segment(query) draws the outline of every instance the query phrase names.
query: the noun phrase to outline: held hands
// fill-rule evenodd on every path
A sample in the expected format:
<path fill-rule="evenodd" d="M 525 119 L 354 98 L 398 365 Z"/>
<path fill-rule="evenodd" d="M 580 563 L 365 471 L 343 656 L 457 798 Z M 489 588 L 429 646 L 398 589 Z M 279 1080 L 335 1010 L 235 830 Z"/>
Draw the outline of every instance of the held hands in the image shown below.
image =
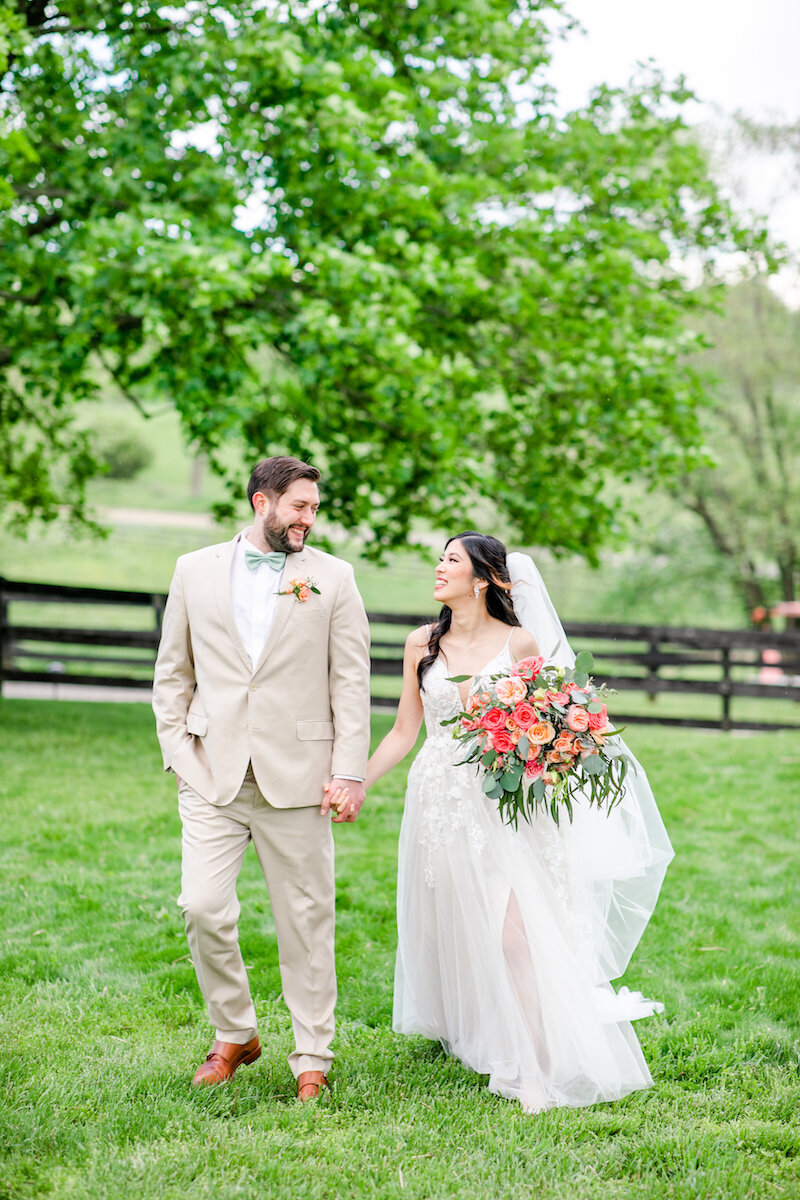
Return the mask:
<path fill-rule="evenodd" d="M 325 787 L 325 792 L 320 811 L 324 815 L 330 811 L 335 813 L 331 820 L 335 823 L 353 823 L 357 819 L 365 798 L 365 786 L 361 781 L 338 779 L 332 779 Z"/>

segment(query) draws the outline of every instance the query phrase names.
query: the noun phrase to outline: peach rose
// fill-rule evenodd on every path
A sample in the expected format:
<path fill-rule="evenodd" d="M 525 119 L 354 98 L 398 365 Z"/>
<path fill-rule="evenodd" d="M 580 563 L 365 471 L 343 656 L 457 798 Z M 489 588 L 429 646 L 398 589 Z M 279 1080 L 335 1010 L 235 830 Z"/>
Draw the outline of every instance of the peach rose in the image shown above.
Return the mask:
<path fill-rule="evenodd" d="M 461 725 L 464 730 L 469 731 L 473 731 L 479 728 L 479 722 L 476 720 L 472 720 L 465 717 L 461 719 Z"/>
<path fill-rule="evenodd" d="M 533 724 L 538 720 L 538 715 L 534 707 L 525 700 L 517 704 L 513 713 L 513 718 L 516 725 L 523 731 L 527 730 Z"/>
<path fill-rule="evenodd" d="M 555 729 L 551 723 L 544 721 L 540 721 L 530 727 L 528 731 L 529 742 L 539 745 L 548 743 L 554 739 L 555 735 Z"/>
<path fill-rule="evenodd" d="M 486 729 L 492 732 L 498 731 L 505 728 L 506 720 L 506 713 L 496 707 L 488 709 L 480 720 L 480 724 Z"/>
<path fill-rule="evenodd" d="M 566 720 L 568 727 L 575 732 L 582 732 L 588 729 L 589 723 L 589 714 L 583 706 L 579 705 L 571 705 L 567 713 Z"/>
<path fill-rule="evenodd" d="M 556 740 L 552 748 L 562 753 L 576 753 L 575 744 L 572 736 L 568 731 L 563 731 Z"/>
<path fill-rule="evenodd" d="M 511 669 L 511 674 L 517 676 L 524 676 L 533 679 L 540 673 L 545 661 L 542 656 L 531 656 L 520 660 L 513 665 Z"/>
<path fill-rule="evenodd" d="M 552 691 L 548 690 L 546 697 L 547 702 L 549 703 L 553 702 L 562 705 L 566 705 L 569 701 L 569 694 L 564 691 Z"/>
<path fill-rule="evenodd" d="M 517 678 L 505 678 L 498 681 L 495 686 L 495 692 L 498 700 L 504 703 L 511 705 L 515 704 L 525 699 L 527 694 L 527 689 L 521 679 Z"/>
<path fill-rule="evenodd" d="M 527 760 L 531 761 L 538 758 L 541 752 L 542 747 L 540 745 L 533 743 L 529 743 L 529 747 L 528 751 Z"/>

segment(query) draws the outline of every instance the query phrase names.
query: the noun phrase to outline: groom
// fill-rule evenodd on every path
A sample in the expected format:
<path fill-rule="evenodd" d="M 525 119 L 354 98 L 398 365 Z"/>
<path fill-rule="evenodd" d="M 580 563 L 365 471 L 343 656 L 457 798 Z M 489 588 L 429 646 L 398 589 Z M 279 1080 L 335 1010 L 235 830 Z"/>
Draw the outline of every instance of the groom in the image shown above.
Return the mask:
<path fill-rule="evenodd" d="M 153 704 L 165 768 L 176 773 L 182 830 L 181 906 L 196 974 L 216 1032 L 213 1047 L 193 1079 L 196 1084 L 221 1082 L 261 1054 L 248 980 L 238 941 L 236 883 L 246 846 L 252 840 L 268 885 L 277 936 L 283 995 L 292 1018 L 295 1048 L 289 1058 L 301 1100 L 315 1098 L 327 1083 L 336 996 L 334 953 L 334 860 L 326 784 L 332 777 L 347 780 L 345 799 L 332 820 L 355 822 L 362 804 L 369 737 L 369 636 L 366 615 L 349 564 L 305 545 L 319 508 L 318 469 L 283 455 L 259 462 L 247 487 L 253 511 L 252 526 L 228 543 L 202 549 L 179 558 L 167 601 L 155 671 Z"/>

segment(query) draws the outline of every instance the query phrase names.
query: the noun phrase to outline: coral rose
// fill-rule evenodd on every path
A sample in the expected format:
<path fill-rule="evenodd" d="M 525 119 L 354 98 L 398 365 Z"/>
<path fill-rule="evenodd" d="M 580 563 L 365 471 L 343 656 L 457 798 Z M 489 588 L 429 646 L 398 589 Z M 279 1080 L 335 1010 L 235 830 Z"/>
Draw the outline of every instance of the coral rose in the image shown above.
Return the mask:
<path fill-rule="evenodd" d="M 490 734 L 490 742 L 493 748 L 500 754 L 505 754 L 513 750 L 515 742 L 509 733 L 503 730 Z"/>
<path fill-rule="evenodd" d="M 487 711 L 480 720 L 480 725 L 491 732 L 494 732 L 505 728 L 506 720 L 506 713 L 498 708 L 494 707 L 487 710 Z"/>
<path fill-rule="evenodd" d="M 583 706 L 577 705 L 571 705 L 566 717 L 566 722 L 570 729 L 576 732 L 582 732 L 588 729 L 589 725 L 589 714 Z"/>
<path fill-rule="evenodd" d="M 555 729 L 550 722 L 540 721 L 530 727 L 527 733 L 530 742 L 538 745 L 545 744 L 553 740 L 555 736 Z"/>
<path fill-rule="evenodd" d="M 542 669 L 545 661 L 542 656 L 531 656 L 520 660 L 513 665 L 511 669 L 511 674 L 517 676 L 524 676 L 532 678 L 536 678 Z"/>
<path fill-rule="evenodd" d="M 499 701 L 510 705 L 515 704 L 525 699 L 527 694 L 527 689 L 521 679 L 517 678 L 503 678 L 496 683 L 495 688 L 495 692 Z"/>
<path fill-rule="evenodd" d="M 522 731 L 526 730 L 539 719 L 535 708 L 528 701 L 524 701 L 516 705 L 512 715 L 515 723 Z"/>
<path fill-rule="evenodd" d="M 548 690 L 546 697 L 548 703 L 555 703 L 563 706 L 569 703 L 569 693 L 564 691 L 552 691 Z"/>
<path fill-rule="evenodd" d="M 602 705 L 600 711 L 596 713 L 588 712 L 588 728 L 594 732 L 599 732 L 604 731 L 608 723 L 608 717 L 606 705 Z"/>

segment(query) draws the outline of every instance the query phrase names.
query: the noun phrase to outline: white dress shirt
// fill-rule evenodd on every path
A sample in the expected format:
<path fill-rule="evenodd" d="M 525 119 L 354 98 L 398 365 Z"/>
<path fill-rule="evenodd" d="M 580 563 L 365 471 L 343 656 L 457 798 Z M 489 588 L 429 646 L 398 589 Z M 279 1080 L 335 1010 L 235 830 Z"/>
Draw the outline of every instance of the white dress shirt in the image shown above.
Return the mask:
<path fill-rule="evenodd" d="M 235 624 L 249 656 L 254 671 L 261 655 L 274 617 L 278 591 L 282 588 L 283 568 L 276 571 L 268 563 L 262 563 L 252 571 L 247 565 L 245 559 L 246 535 L 241 533 L 232 561 L 231 578 L 231 600 Z"/>
<path fill-rule="evenodd" d="M 278 593 L 282 588 L 283 568 L 275 570 L 265 561 L 251 571 L 245 560 L 246 534 L 242 533 L 239 537 L 232 562 L 231 575 L 231 601 L 235 625 L 249 656 L 253 671 L 261 656 L 274 616 Z M 363 782 L 363 778 L 349 775 L 338 775 L 333 777 Z"/>

